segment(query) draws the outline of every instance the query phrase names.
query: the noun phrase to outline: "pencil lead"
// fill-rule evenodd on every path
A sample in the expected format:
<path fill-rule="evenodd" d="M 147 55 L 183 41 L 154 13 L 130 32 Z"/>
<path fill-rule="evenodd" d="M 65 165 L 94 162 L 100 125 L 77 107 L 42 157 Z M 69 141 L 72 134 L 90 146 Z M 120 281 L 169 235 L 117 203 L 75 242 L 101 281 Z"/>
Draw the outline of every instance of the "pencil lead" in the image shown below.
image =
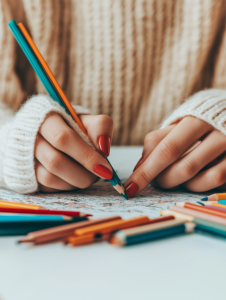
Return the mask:
<path fill-rule="evenodd" d="M 200 199 L 203 201 L 208 201 L 208 197 L 204 197 Z"/>
<path fill-rule="evenodd" d="M 197 203 L 203 206 L 205 205 L 201 202 L 197 201 Z"/>

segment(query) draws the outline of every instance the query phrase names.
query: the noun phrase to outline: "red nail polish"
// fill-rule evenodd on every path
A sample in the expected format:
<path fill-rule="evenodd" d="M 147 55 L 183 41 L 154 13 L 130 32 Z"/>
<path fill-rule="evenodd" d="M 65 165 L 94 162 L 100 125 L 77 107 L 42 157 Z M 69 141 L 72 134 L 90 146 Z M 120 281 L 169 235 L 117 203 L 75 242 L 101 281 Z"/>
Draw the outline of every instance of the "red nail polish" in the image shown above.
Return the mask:
<path fill-rule="evenodd" d="M 109 180 L 110 179 L 111 179 L 113 175 L 112 171 L 105 167 L 106 166 L 100 165 L 96 165 L 94 168 L 94 172 L 98 174 L 100 176 L 104 178 Z"/>
<path fill-rule="evenodd" d="M 133 170 L 133 172 L 139 167 L 142 162 L 143 158 L 143 156 L 142 156 L 137 163 Z"/>
<path fill-rule="evenodd" d="M 135 183 L 131 183 L 126 189 L 126 194 L 128 198 L 132 197 L 138 190 L 139 188 L 137 184 Z"/>
<path fill-rule="evenodd" d="M 102 153 L 107 157 L 109 156 L 110 150 L 110 138 L 108 136 L 104 135 L 103 135 L 99 137 L 99 148 Z"/>

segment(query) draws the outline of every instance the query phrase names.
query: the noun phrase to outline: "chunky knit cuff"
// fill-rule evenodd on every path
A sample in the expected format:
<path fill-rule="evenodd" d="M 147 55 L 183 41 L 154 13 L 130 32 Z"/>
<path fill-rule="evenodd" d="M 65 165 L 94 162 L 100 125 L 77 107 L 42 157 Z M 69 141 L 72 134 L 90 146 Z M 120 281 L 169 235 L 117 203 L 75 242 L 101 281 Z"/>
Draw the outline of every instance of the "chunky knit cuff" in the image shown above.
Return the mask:
<path fill-rule="evenodd" d="M 36 136 L 41 125 L 44 121 L 48 113 L 52 112 L 56 112 L 60 114 L 71 128 L 77 132 L 89 145 L 91 145 L 90 141 L 86 135 L 82 132 L 72 118 L 66 113 L 64 109 L 55 102 L 47 95 L 39 95 L 33 97 L 25 103 L 15 116 L 0 129 L 0 137 L 1 141 L 0 150 L 0 184 L 1 186 L 23 194 L 34 192 L 37 190 L 38 185 L 36 180 L 34 164 L 34 151 Z M 90 112 L 80 107 L 76 106 L 74 108 L 78 114 L 84 113 L 86 114 Z"/>
<path fill-rule="evenodd" d="M 188 98 L 186 102 L 174 111 L 162 124 L 161 129 L 181 119 L 186 116 L 193 116 L 205 121 L 226 135 L 226 90 L 216 89 L 210 89 L 208 90 L 201 91 Z"/>

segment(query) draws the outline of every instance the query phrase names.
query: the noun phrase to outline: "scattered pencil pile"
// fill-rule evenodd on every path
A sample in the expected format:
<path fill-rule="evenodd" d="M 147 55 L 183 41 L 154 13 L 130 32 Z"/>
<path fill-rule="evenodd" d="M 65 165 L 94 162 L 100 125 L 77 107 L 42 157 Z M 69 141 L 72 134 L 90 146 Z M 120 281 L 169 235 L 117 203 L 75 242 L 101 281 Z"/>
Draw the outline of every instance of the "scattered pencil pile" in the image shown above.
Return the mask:
<path fill-rule="evenodd" d="M 41 244 L 56 241 L 61 241 L 72 246 L 79 246 L 93 243 L 101 241 L 107 241 L 112 244 L 118 246 L 126 246 L 168 237 L 175 235 L 196 232 L 207 233 L 226 238 L 226 198 L 226 194 L 216 194 L 209 197 L 204 198 L 196 204 L 184 202 L 179 202 L 174 205 L 170 206 L 168 210 L 161 210 L 161 217 L 154 219 L 150 219 L 146 216 L 142 216 L 126 220 L 124 220 L 119 216 L 114 216 L 106 218 L 94 220 L 89 218 L 90 215 L 72 211 L 49 210 L 39 206 L 5 201 L 0 201 L 0 236 L 21 235 L 26 235 L 18 242 L 22 243 L 29 242 L 35 244 Z"/>

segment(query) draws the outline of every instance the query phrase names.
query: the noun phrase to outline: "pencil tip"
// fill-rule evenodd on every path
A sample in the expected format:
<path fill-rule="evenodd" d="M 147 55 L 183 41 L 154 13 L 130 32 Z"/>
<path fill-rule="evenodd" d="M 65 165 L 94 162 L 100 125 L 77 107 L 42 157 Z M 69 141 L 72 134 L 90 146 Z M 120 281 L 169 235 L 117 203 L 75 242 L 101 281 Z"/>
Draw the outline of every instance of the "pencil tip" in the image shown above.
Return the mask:
<path fill-rule="evenodd" d="M 208 199 L 208 197 L 204 197 L 200 199 L 203 201 L 207 201 Z"/>
<path fill-rule="evenodd" d="M 201 202 L 197 201 L 197 203 L 203 206 L 205 205 Z"/>

